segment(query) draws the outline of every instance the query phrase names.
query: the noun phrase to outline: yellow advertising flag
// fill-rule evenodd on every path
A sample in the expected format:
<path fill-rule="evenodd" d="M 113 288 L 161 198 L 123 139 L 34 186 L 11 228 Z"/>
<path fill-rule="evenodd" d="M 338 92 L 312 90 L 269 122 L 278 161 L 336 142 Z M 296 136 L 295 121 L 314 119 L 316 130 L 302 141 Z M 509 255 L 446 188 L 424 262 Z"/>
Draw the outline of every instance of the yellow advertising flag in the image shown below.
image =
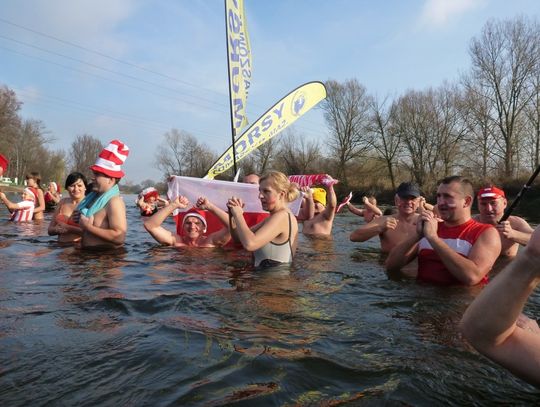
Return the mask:
<path fill-rule="evenodd" d="M 226 29 L 230 95 L 231 103 L 231 113 L 232 125 L 235 131 L 239 133 L 241 129 L 247 125 L 246 107 L 248 92 L 251 83 L 252 65 L 252 60 L 248 33 L 244 10 L 244 0 L 225 0 L 226 14 Z"/>
<path fill-rule="evenodd" d="M 236 159 L 237 162 L 244 158 L 261 145 L 279 133 L 316 105 L 322 100 L 326 98 L 326 89 L 323 83 L 314 81 L 307 83 L 297 88 L 284 97 L 265 113 L 254 123 L 235 141 Z M 215 176 L 224 172 L 233 166 L 233 148 L 231 145 L 214 164 L 208 171 L 204 178 L 213 180 Z"/>

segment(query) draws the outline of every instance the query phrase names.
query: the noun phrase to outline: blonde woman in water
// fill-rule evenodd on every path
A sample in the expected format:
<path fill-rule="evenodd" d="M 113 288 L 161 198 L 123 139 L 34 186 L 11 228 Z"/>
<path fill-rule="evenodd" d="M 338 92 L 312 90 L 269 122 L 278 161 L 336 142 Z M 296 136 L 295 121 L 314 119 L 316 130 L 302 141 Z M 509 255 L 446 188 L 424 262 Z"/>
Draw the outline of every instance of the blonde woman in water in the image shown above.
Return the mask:
<path fill-rule="evenodd" d="M 253 252 L 254 262 L 255 267 L 263 267 L 286 263 L 291 263 L 297 246 L 298 226 L 295 216 L 289 210 L 288 203 L 296 199 L 299 194 L 298 189 L 290 183 L 286 175 L 276 171 L 270 171 L 261 177 L 259 187 L 259 196 L 263 209 L 269 212 L 270 216 L 254 226 L 249 228 L 243 216 L 243 209 L 244 204 L 242 200 L 234 196 L 229 199 L 227 204 L 230 215 L 230 228 L 232 236 L 241 243 L 247 251 Z"/>

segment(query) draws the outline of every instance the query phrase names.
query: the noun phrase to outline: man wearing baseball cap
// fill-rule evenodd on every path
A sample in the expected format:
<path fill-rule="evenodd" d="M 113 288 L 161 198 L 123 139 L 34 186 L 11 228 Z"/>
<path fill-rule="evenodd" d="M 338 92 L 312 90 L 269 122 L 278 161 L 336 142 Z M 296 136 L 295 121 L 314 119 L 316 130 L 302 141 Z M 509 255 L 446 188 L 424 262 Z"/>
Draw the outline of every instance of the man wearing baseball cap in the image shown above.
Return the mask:
<path fill-rule="evenodd" d="M 437 189 L 437 207 L 440 217 L 428 210 L 421 210 L 415 232 L 397 245 L 392 249 L 386 261 L 387 271 L 391 273 L 400 272 L 403 267 L 418 256 L 417 280 L 433 284 L 446 285 L 475 285 L 482 282 L 487 282 L 487 275 L 500 253 L 501 243 L 495 228 L 490 225 L 483 224 L 471 218 L 471 209 L 474 198 L 474 191 L 471 183 L 468 179 L 458 176 L 450 176 L 442 180 Z"/>
<path fill-rule="evenodd" d="M 529 225 L 525 219 L 517 216 L 511 216 L 505 221 L 498 223 L 502 217 L 507 206 L 507 200 L 503 190 L 493 185 L 489 185 L 480 189 L 477 194 L 478 206 L 479 214 L 473 218 L 482 223 L 490 224 L 496 227 L 499 233 L 501 240 L 501 256 L 512 257 L 516 256 L 520 245 L 525 246 L 528 242 L 533 232 L 533 228 Z"/>
<path fill-rule="evenodd" d="M 123 245 L 127 230 L 126 210 L 124 202 L 120 195 L 118 184 L 121 178 L 125 175 L 121 168 L 129 153 L 129 147 L 119 140 L 113 140 L 100 153 L 95 164 L 90 167 L 93 173 L 93 190 L 79 204 L 75 211 L 80 214 L 79 223 L 83 231 L 81 242 L 82 248 L 113 248 Z"/>
<path fill-rule="evenodd" d="M 388 253 L 391 249 L 408 236 L 415 233 L 417 220 L 419 216 L 417 210 L 419 206 L 421 194 L 417 184 L 410 182 L 403 182 L 397 188 L 394 200 L 397 210 L 397 214 L 379 217 L 353 231 L 350 236 L 350 240 L 356 242 L 362 242 L 378 235 L 380 240 L 382 253 Z"/>
<path fill-rule="evenodd" d="M 179 196 L 169 204 L 150 217 L 144 223 L 145 229 L 151 234 L 154 239 L 160 243 L 175 247 L 220 247 L 225 245 L 230 239 L 230 235 L 228 226 L 229 218 L 227 213 L 213 204 L 206 197 L 201 197 L 197 200 L 196 207 L 191 208 L 184 214 L 182 222 L 182 234 L 173 233 L 161 226 L 164 221 L 176 210 L 181 209 L 186 209 L 190 203 L 185 196 Z M 225 227 L 209 235 L 205 235 L 207 228 L 206 214 L 205 210 L 211 212 L 218 217 Z"/>

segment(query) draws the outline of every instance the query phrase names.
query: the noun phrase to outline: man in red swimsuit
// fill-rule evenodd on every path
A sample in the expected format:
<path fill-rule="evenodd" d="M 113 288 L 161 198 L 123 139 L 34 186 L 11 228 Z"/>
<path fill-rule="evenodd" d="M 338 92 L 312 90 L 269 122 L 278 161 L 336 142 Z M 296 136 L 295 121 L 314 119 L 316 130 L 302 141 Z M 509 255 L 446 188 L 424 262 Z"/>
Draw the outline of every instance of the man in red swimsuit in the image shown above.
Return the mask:
<path fill-rule="evenodd" d="M 468 179 L 458 176 L 451 176 L 442 180 L 437 190 L 437 206 L 440 218 L 436 217 L 431 211 L 422 210 L 417 225 L 416 233 L 410 236 L 392 249 L 386 261 L 386 267 L 389 273 L 396 273 L 405 265 L 418 256 L 418 269 L 417 280 L 436 284 L 449 285 L 473 285 L 487 281 L 487 275 L 501 251 L 501 241 L 495 228 L 491 225 L 482 224 L 471 218 L 471 209 L 474 198 L 473 186 Z"/>

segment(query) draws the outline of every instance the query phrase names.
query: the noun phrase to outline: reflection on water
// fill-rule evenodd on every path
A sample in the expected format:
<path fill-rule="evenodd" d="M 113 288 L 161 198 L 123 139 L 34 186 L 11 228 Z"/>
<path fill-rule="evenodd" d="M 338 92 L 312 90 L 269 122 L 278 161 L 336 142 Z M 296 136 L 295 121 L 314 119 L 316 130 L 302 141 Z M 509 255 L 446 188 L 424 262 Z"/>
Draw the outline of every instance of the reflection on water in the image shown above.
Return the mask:
<path fill-rule="evenodd" d="M 129 226 L 126 249 L 98 253 L 62 246 L 46 235 L 47 223 L 23 225 L 0 221 L 0 399 L 3 405 L 202 405 L 207 406 L 237 403 L 245 405 L 381 405 L 453 405 L 534 404 L 540 393 L 474 352 L 456 332 L 457 322 L 479 289 L 445 288 L 420 285 L 409 279 L 389 280 L 384 272 L 376 238 L 362 244 L 350 243 L 348 235 L 362 220 L 348 215 L 337 216 L 333 240 L 301 237 L 295 265 L 254 271 L 248 254 L 237 250 L 176 250 L 156 245 L 143 229 L 135 207 L 128 210 Z M 540 314 L 540 300 L 536 295 L 527 312 Z"/>

